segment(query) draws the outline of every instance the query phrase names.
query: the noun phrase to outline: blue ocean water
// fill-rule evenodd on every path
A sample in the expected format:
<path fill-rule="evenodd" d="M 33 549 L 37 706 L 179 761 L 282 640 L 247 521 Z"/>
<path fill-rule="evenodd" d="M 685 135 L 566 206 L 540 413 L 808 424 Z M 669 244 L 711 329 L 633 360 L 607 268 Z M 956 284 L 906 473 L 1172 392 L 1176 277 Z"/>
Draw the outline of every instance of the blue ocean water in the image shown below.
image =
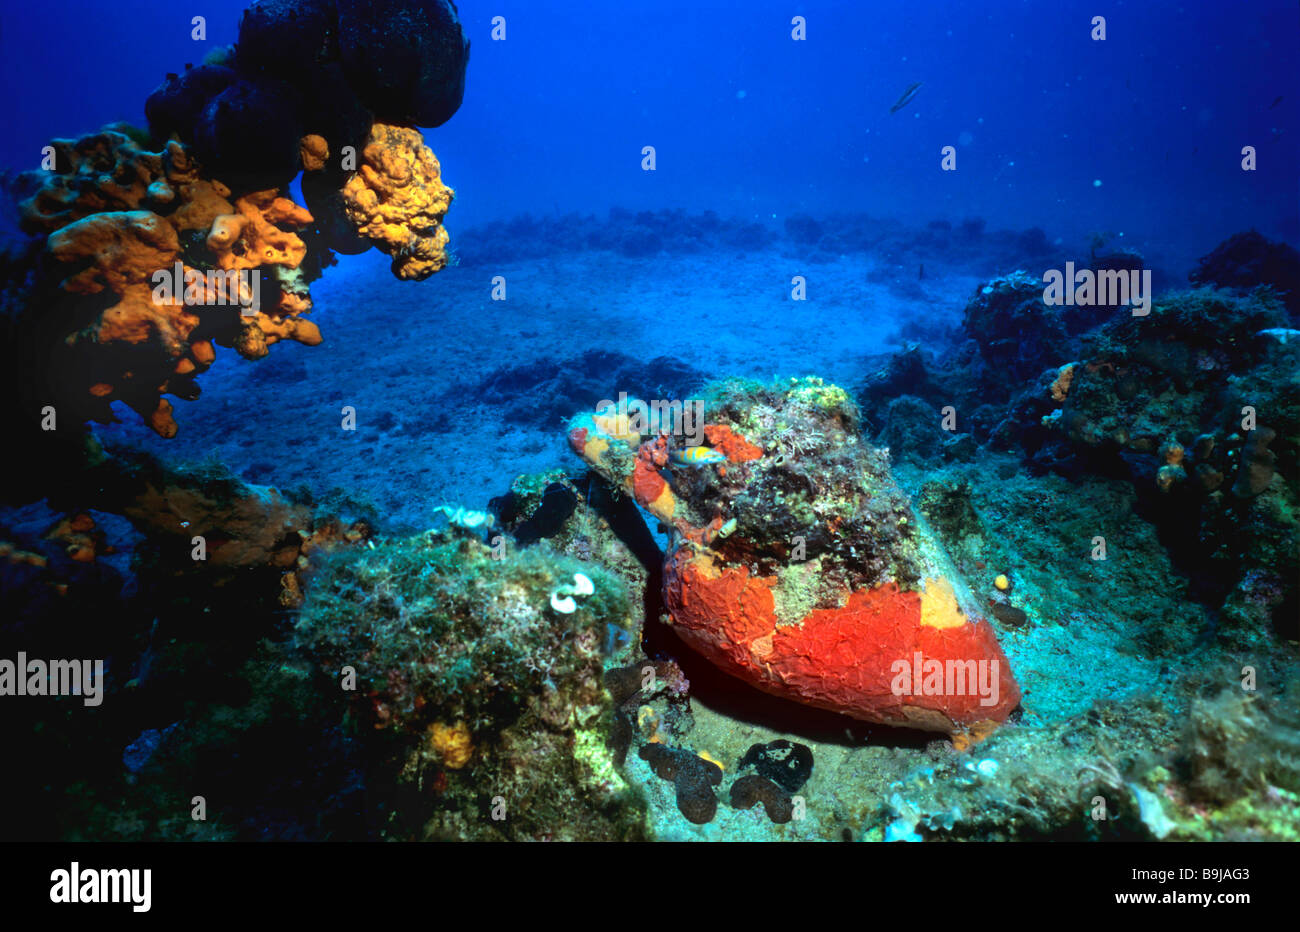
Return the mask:
<path fill-rule="evenodd" d="M 994 227 L 1042 227 L 1056 238 L 1107 229 L 1189 260 L 1240 228 L 1292 240 L 1300 238 L 1296 166 L 1300 161 L 1300 80 L 1295 69 L 1300 13 L 1284 0 L 1237 5 L 1212 2 L 1122 3 L 1105 12 L 1083 2 L 893 3 L 806 2 L 802 4 L 665 1 L 651 4 L 502 0 L 459 7 L 472 47 L 464 105 L 452 121 L 428 135 L 459 195 L 451 223 L 468 226 L 517 214 L 677 207 L 779 221 L 792 213 L 852 210 L 919 223 L 981 215 Z M 143 100 L 164 76 L 236 37 L 242 0 L 206 1 L 207 41 L 191 40 L 193 9 L 140 1 L 11 5 L 0 28 L 0 78 L 9 89 L 0 166 L 33 168 L 47 138 L 88 132 L 113 119 L 143 122 Z M 914 82 L 924 82 L 912 104 L 892 115 L 889 106 Z M 1241 149 L 1250 144 L 1260 152 L 1256 172 L 1241 171 Z M 658 153 L 656 172 L 641 171 L 641 148 L 651 144 Z M 957 172 L 940 173 L 941 148 L 957 149 Z M 792 16 L 806 17 L 807 40 L 792 41 Z M 1090 38 L 1097 13 L 1107 13 L 1105 42 Z M 492 41 L 492 18 L 505 17 L 506 40 Z"/>

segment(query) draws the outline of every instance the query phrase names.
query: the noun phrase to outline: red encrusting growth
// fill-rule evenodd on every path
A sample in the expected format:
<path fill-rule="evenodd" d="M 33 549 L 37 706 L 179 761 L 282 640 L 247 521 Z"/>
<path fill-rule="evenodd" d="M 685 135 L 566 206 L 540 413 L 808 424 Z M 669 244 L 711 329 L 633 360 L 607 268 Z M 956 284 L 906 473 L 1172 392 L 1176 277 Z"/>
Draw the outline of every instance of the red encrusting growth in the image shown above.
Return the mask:
<path fill-rule="evenodd" d="M 673 521 L 676 508 L 676 499 L 670 486 L 658 470 L 668 462 L 667 438 L 661 437 L 644 443 L 638 448 L 631 476 L 625 480 L 625 484 L 637 502 L 661 520 L 668 523 Z"/>
<path fill-rule="evenodd" d="M 762 449 L 751 444 L 727 425 L 704 425 L 704 433 L 709 446 L 722 453 L 732 462 L 744 462 L 759 459 L 764 455 Z"/>
<path fill-rule="evenodd" d="M 634 466 L 633 479 L 633 493 L 636 500 L 646 508 L 659 497 L 667 484 L 653 464 L 644 457 L 638 456 Z"/>
<path fill-rule="evenodd" d="M 588 433 L 586 428 L 575 428 L 568 433 L 569 441 L 572 449 L 581 456 L 585 448 Z"/>
<path fill-rule="evenodd" d="M 958 732 L 1005 719 L 1020 701 L 1019 689 L 989 623 L 983 619 L 942 627 L 922 623 L 922 596 L 891 583 L 851 593 L 843 608 L 813 610 L 797 624 L 778 625 L 773 594 L 776 578 L 754 578 L 744 566 L 718 570 L 710 557 L 685 546 L 670 556 L 665 569 L 665 601 L 678 631 L 689 644 L 722 669 L 771 694 L 868 721 Z M 942 671 L 958 668 L 980 677 L 953 691 L 951 677 L 945 685 Z M 912 671 L 905 675 L 900 695 L 900 660 Z M 931 690 L 936 661 L 940 672 L 937 690 Z"/>

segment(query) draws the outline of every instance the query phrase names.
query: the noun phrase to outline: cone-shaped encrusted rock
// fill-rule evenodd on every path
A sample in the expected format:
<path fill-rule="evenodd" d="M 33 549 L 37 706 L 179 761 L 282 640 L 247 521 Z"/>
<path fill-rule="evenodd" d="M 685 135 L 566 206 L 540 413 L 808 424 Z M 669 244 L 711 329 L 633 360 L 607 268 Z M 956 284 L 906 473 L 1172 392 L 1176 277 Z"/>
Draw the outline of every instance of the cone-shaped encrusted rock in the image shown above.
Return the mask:
<path fill-rule="evenodd" d="M 664 597 L 672 622 L 683 640 L 724 671 L 766 692 L 868 721 L 978 738 L 1005 720 L 1020 702 L 1020 691 L 991 626 L 927 525 L 916 515 L 890 475 L 887 454 L 859 438 L 857 408 L 840 388 L 810 378 L 769 387 L 729 383 L 709 391 L 704 417 L 689 402 L 677 409 L 632 401 L 626 406 L 576 416 L 570 426 L 570 445 L 597 471 L 630 494 L 673 532 L 664 572 Z"/>

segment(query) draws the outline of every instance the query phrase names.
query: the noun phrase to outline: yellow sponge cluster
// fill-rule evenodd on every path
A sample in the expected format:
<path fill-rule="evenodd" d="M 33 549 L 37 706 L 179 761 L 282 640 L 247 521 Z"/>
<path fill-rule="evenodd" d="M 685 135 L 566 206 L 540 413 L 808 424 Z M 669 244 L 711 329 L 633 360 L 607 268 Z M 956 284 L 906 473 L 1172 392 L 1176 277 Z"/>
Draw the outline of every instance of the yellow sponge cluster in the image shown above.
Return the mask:
<path fill-rule="evenodd" d="M 402 280 L 422 280 L 439 271 L 447 265 L 446 247 L 450 238 L 441 223 L 454 197 L 454 191 L 441 182 L 439 162 L 417 129 L 374 123 L 358 170 L 342 189 L 345 213 L 359 233 L 393 258 L 392 271 Z"/>
<path fill-rule="evenodd" d="M 461 770 L 469 761 L 473 753 L 471 733 L 463 721 L 450 725 L 436 721 L 428 730 L 430 748 L 447 769 Z"/>

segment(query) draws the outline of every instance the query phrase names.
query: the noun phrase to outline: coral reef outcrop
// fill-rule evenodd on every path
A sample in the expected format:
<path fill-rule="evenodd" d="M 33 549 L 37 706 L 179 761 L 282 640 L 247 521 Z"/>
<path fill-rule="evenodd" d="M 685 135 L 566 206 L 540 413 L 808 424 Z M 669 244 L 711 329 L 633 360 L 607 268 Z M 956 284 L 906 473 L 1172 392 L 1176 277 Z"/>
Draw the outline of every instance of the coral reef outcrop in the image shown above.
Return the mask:
<path fill-rule="evenodd" d="M 1056 307 L 1043 304 L 1041 285 L 1022 272 L 995 278 L 979 287 L 966 308 L 962 336 L 945 359 L 914 345 L 879 362 L 858 396 L 866 407 L 886 412 L 873 423 L 874 440 L 889 445 L 897 463 L 933 468 L 944 463 L 977 461 L 990 452 L 1005 452 L 1021 458 L 1032 475 L 1051 471 L 1078 483 L 1122 477 L 1132 481 L 1143 512 L 1165 538 L 1175 564 L 1190 579 L 1194 597 L 1216 611 L 1215 637 L 1231 644 L 1257 646 L 1300 633 L 1300 596 L 1293 559 L 1300 546 L 1300 421 L 1296 330 L 1287 285 L 1292 251 L 1250 232 L 1227 239 L 1202 260 L 1193 280 L 1222 286 L 1163 292 L 1139 315 L 1126 308 Z M 1102 257 L 1133 271 L 1133 254 Z M 952 410 L 952 430 L 941 425 L 939 412 Z"/>
<path fill-rule="evenodd" d="M 453 197 L 418 130 L 389 123 L 440 125 L 452 116 L 462 100 L 468 50 L 454 6 L 442 0 L 394 0 L 378 20 L 371 10 L 327 0 L 264 0 L 246 10 L 234 51 L 165 79 L 144 104 L 152 137 L 124 124 L 75 140 L 54 140 L 45 171 L 28 172 L 16 187 L 30 194 L 22 205 L 22 228 L 44 244 L 43 261 L 28 253 L 36 275 L 9 311 L 17 341 L 12 377 L 28 420 L 58 412 L 66 422 L 111 421 L 113 401 L 122 401 L 164 438 L 178 431 L 168 395 L 191 401 L 200 395 L 196 377 L 215 361 L 214 346 L 229 346 L 248 359 L 259 359 L 279 340 L 319 344 L 320 330 L 302 316 L 312 308 L 308 284 L 333 262 L 332 249 L 353 254 L 375 245 L 394 256 L 394 275 L 422 280 L 445 266 L 448 235 L 441 223 Z M 301 171 L 309 210 L 292 203 L 287 186 Z M 174 272 L 176 282 L 164 289 L 159 278 Z"/>
<path fill-rule="evenodd" d="M 864 720 L 954 734 L 963 742 L 986 733 L 1015 709 L 1021 695 L 991 624 L 976 611 L 971 594 L 890 476 L 885 454 L 860 440 L 858 410 L 841 388 L 806 378 L 775 386 L 725 382 L 708 393 L 710 407 L 705 436 L 728 452 L 683 466 L 673 455 L 685 442 L 667 429 L 643 439 L 640 426 L 614 408 L 577 416 L 570 424 L 570 445 L 600 474 L 626 492 L 671 530 L 664 572 L 664 599 L 675 629 L 685 641 L 725 671 L 769 693 Z"/>
<path fill-rule="evenodd" d="M 59 141 L 55 149 L 62 168 L 22 205 L 25 229 L 46 235 L 47 287 L 39 298 L 45 306 L 39 330 L 57 337 L 45 358 L 44 401 L 80 420 L 111 421 L 113 401 L 124 401 L 164 438 L 176 435 L 177 427 L 167 394 L 191 400 L 200 394 L 195 378 L 215 361 L 214 345 L 231 346 L 248 359 L 265 356 L 267 346 L 285 338 L 311 345 L 321 342 L 318 328 L 300 316 L 311 308 L 306 285 L 319 269 L 298 233 L 312 222 L 309 214 L 273 189 L 246 194 L 232 202 L 229 187 L 201 176 L 196 161 L 175 140 L 156 153 L 144 149 L 122 132 L 108 130 L 77 141 Z"/>
<path fill-rule="evenodd" d="M 1248 292 L 1263 285 L 1278 292 L 1290 315 L 1293 326 L 1300 321 L 1300 252 L 1286 243 L 1270 241 L 1255 230 L 1234 234 L 1198 261 L 1197 267 L 1188 277 L 1196 284 Z"/>

